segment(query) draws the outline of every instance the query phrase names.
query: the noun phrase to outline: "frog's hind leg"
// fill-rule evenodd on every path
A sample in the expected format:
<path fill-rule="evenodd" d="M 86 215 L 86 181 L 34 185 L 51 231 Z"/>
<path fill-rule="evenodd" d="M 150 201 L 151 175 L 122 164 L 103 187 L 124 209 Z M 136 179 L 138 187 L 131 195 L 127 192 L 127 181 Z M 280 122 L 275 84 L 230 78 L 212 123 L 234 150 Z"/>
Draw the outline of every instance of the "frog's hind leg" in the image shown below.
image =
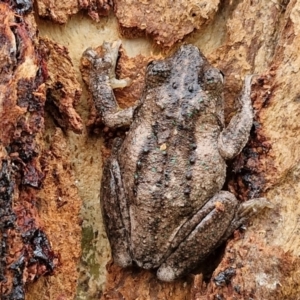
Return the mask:
<path fill-rule="evenodd" d="M 238 208 L 238 202 L 233 194 L 225 191 L 221 191 L 209 201 L 197 213 L 189 222 L 194 223 L 196 218 L 199 220 L 197 224 L 186 237 L 160 267 L 157 272 L 158 278 L 164 281 L 171 281 L 186 274 L 193 269 L 211 253 L 216 247 L 220 245 L 220 241 L 223 241 L 223 236 L 228 234 L 228 228 L 231 228 L 231 233 L 237 228 L 231 226 Z"/>
<path fill-rule="evenodd" d="M 110 243 L 113 258 L 115 263 L 122 267 L 126 267 L 132 265 L 132 261 L 130 253 L 129 240 L 130 225 L 129 214 L 119 166 L 116 156 L 116 150 L 121 142 L 119 138 L 114 141 L 114 147 L 112 155 L 107 161 L 104 168 L 101 187 L 100 197 L 102 213 L 106 228 L 106 232 Z"/>

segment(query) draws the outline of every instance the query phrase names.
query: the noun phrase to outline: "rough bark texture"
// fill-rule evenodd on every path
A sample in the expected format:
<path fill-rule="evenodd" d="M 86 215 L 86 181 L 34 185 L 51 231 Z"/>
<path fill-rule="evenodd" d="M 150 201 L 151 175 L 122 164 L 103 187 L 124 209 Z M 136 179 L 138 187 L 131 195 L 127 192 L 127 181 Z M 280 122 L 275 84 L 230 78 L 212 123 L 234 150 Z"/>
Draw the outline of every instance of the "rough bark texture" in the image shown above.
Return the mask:
<path fill-rule="evenodd" d="M 56 269 L 52 277 L 43 277 L 28 286 L 27 299 L 74 299 L 76 291 L 76 266 L 80 251 L 80 229 L 78 223 L 79 200 L 75 181 L 84 204 L 82 208 L 83 226 L 82 261 L 77 295 L 78 299 L 176 299 L 300 299 L 299 253 L 300 249 L 299 225 L 300 171 L 299 131 L 300 67 L 299 51 L 300 43 L 300 1 L 240 0 L 209 1 L 115 0 L 114 7 L 117 23 L 112 17 L 100 18 L 112 10 L 112 1 L 60 2 L 37 1 L 39 15 L 63 24 L 83 7 L 100 25 L 95 25 L 81 15 L 72 17 L 63 28 L 39 19 L 38 26 L 42 36 L 52 38 L 38 41 L 34 20 L 31 14 L 32 4 L 28 1 L 20 2 L 0 3 L 0 126 L 1 130 L 0 171 L 0 236 L 2 245 L 0 276 L 1 293 L 11 300 L 17 282 L 22 300 L 25 284 Z M 106 275 L 104 266 L 109 260 L 109 250 L 101 222 L 98 197 L 101 174 L 101 136 L 111 135 L 92 118 L 93 135 L 86 130 L 73 107 L 80 96 L 81 90 L 78 84 L 80 55 L 89 46 L 97 47 L 104 41 L 118 39 L 117 22 L 124 36 L 149 38 L 123 41 L 123 46 L 127 53 L 136 56 L 139 51 L 145 55 L 134 59 L 123 56 L 119 66 L 120 76 L 136 79 L 135 85 L 117 93 L 122 108 L 134 102 L 140 93 L 144 67 L 153 54 L 163 56 L 180 45 L 180 40 L 197 45 L 214 65 L 222 70 L 226 77 L 225 97 L 226 101 L 226 117 L 228 121 L 238 108 L 237 98 L 245 74 L 255 74 L 252 97 L 255 114 L 255 122 L 249 142 L 244 150 L 229 166 L 227 187 L 242 201 L 260 195 L 266 196 L 275 207 L 252 219 L 244 231 L 236 231 L 234 237 L 200 269 L 190 276 L 169 284 L 158 282 L 154 272 L 135 269 L 122 270 L 109 262 Z M 77 111 L 87 124 L 89 107 L 85 90 Z M 44 243 L 38 245 L 21 235 L 29 231 L 42 235 Z M 49 263 L 34 256 L 35 247 L 43 248 L 48 255 Z M 57 127 L 84 132 L 79 138 L 70 133 L 64 135 Z M 44 117 L 45 101 L 50 113 L 45 117 L 46 135 L 44 131 Z M 56 79 L 61 76 L 70 80 Z M 70 162 L 76 173 L 74 177 Z"/>
<path fill-rule="evenodd" d="M 49 241 L 38 216 L 36 189 L 41 187 L 45 174 L 41 156 L 41 152 L 38 145 L 44 125 L 44 115 L 45 91 L 44 87 L 45 73 L 41 65 L 41 58 L 35 48 L 35 29 L 21 20 L 16 19 L 14 12 L 6 5 L 0 2 L 1 34 L 2 47 L 1 54 L 1 81 L 0 85 L 1 153 L 1 217 L 0 233 L 1 241 L 0 291 L 2 299 L 24 299 L 25 289 L 25 284 L 34 280 L 45 274 L 52 274 L 58 261 L 58 257 L 51 248 Z"/>
<path fill-rule="evenodd" d="M 0 143 L 0 238 L 1 242 L 0 259 L 0 291 L 1 299 L 25 299 L 25 287 L 28 288 L 28 284 L 38 279 L 43 275 L 54 275 L 59 266 L 64 265 L 62 272 L 53 277 L 49 281 L 63 284 L 60 288 L 53 286 L 47 291 L 52 299 L 58 299 L 59 295 L 69 299 L 73 297 L 75 293 L 77 275 L 76 268 L 76 262 L 80 255 L 80 228 L 78 224 L 78 216 L 80 204 L 67 156 L 63 135 L 58 131 L 47 141 L 52 145 L 48 150 L 44 140 L 45 106 L 47 94 L 51 94 L 46 83 L 52 71 L 39 46 L 34 19 L 30 14 L 23 17 L 17 15 L 18 10 L 4 3 L 0 3 L 0 38 L 1 42 L 0 59 L 0 124 L 1 128 Z M 29 292 L 27 299 L 31 297 Z"/>
<path fill-rule="evenodd" d="M 78 13 L 81 9 L 86 10 L 91 18 L 96 21 L 100 21 L 99 20 L 101 16 L 107 16 L 111 10 L 113 4 L 112 0 L 84 0 L 74 1 L 70 0 L 66 1 L 44 0 L 36 0 L 38 12 L 41 17 L 47 18 L 59 23 L 62 24 L 66 23 L 70 17 Z"/>
<path fill-rule="evenodd" d="M 219 0 L 205 1 L 207 0 L 173 1 L 166 0 L 156 1 L 148 0 L 144 1 L 136 0 L 114 0 L 115 5 L 114 10 L 122 31 L 124 35 L 132 36 L 138 32 L 141 35 L 149 34 L 153 36 L 155 41 L 159 44 L 163 44 L 163 46 L 172 46 L 188 34 L 197 29 L 201 28 L 206 23 L 213 19 L 220 2 Z M 132 32 L 132 28 L 134 28 L 135 32 Z"/>
<path fill-rule="evenodd" d="M 73 107 L 78 104 L 81 94 L 81 88 L 74 72 L 72 72 L 73 66 L 67 50 L 66 48 L 59 45 L 48 39 L 40 39 L 40 50 L 47 66 L 47 79 L 46 83 L 47 91 L 47 100 L 48 110 L 59 126 L 65 130 L 71 130 L 77 133 L 81 133 L 83 126 L 81 118 Z"/>

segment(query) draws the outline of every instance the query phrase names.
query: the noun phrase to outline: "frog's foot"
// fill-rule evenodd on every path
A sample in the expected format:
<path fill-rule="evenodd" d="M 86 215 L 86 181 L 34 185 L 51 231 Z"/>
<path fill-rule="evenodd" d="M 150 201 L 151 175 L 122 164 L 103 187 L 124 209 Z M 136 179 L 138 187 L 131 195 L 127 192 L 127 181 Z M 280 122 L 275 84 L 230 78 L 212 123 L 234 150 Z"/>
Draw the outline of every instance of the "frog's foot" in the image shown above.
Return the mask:
<path fill-rule="evenodd" d="M 157 272 L 157 277 L 163 281 L 172 281 L 186 274 L 196 267 L 202 261 L 216 248 L 234 219 L 238 208 L 238 202 L 233 194 L 225 191 L 221 191 L 211 199 L 193 216 L 189 222 L 193 223 L 196 218 L 198 222 L 190 231 L 186 232 L 186 236 L 174 250 L 174 252 L 166 258 L 165 262 L 160 266 Z"/>
<path fill-rule="evenodd" d="M 246 201 L 241 204 L 240 205 L 235 216 L 230 225 L 227 229 L 223 236 L 218 243 L 216 247 L 218 247 L 230 237 L 234 231 L 244 224 L 252 217 L 262 212 L 265 208 L 269 208 L 269 209 L 274 207 L 275 206 L 271 203 L 265 198 L 253 198 L 253 199 Z"/>
<path fill-rule="evenodd" d="M 131 257 L 126 249 L 127 245 L 122 245 L 118 244 L 117 246 L 121 246 L 119 248 L 114 245 L 114 250 L 112 253 L 114 263 L 121 267 L 121 268 L 125 268 L 131 266 L 132 266 L 132 261 Z M 121 236 L 120 234 L 121 238 L 123 238 L 122 234 Z"/>
<path fill-rule="evenodd" d="M 254 198 L 252 199 L 242 203 L 239 208 L 237 213 L 237 217 L 240 218 L 249 218 L 253 216 L 254 215 L 256 215 L 266 208 L 274 208 L 274 205 L 265 198 Z"/>
<path fill-rule="evenodd" d="M 121 41 L 119 40 L 112 43 L 104 42 L 102 46 L 102 50 L 103 54 L 102 56 L 97 53 L 94 49 L 90 48 L 86 49 L 83 54 L 83 58 L 87 59 L 90 62 L 92 70 L 90 71 L 93 73 L 97 73 L 99 77 L 103 75 L 107 76 L 108 81 L 112 89 L 119 88 L 123 88 L 131 84 L 131 80 L 127 78 L 121 79 L 117 79 L 115 71 L 116 69 L 116 65 L 119 53 L 119 49 L 121 45 Z"/>

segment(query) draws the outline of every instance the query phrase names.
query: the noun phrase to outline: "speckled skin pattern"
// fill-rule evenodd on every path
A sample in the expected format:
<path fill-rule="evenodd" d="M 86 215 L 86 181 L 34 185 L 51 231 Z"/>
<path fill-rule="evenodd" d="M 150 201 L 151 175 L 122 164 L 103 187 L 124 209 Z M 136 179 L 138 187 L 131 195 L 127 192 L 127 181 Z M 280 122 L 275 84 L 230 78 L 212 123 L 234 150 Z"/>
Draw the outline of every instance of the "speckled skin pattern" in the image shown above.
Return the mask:
<path fill-rule="evenodd" d="M 93 64 L 90 79 L 90 87 L 98 110 L 107 126 L 114 128 L 130 124 L 129 130 L 124 140 L 115 139 L 111 156 L 105 163 L 101 189 L 101 204 L 107 232 L 115 262 L 124 267 L 134 264 L 146 269 L 158 268 L 157 275 L 161 280 L 171 281 L 186 274 L 194 268 L 238 227 L 241 221 L 237 215 L 239 205 L 234 195 L 222 189 L 226 175 L 226 160 L 232 158 L 242 150 L 248 139 L 253 120 L 253 113 L 250 97 L 251 76 L 246 77 L 244 90 L 240 100 L 241 108 L 226 128 L 224 127 L 223 84 L 223 76 L 218 69 L 211 66 L 198 48 L 192 45 L 184 45 L 172 56 L 163 60 L 153 61 L 147 67 L 144 90 L 140 102 L 135 109 L 119 111 L 109 81 L 109 62 L 114 59 L 108 50 L 103 57 L 98 57 L 91 49 L 84 54 Z M 120 115 L 124 115 L 126 121 L 122 121 Z"/>

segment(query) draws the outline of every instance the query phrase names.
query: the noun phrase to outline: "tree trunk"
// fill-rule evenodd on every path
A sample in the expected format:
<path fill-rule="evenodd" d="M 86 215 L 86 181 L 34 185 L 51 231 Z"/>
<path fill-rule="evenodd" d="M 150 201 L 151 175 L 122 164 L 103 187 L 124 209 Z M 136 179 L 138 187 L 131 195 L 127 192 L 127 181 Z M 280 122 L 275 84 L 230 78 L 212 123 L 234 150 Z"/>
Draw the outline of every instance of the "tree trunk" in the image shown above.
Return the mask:
<path fill-rule="evenodd" d="M 300 299 L 300 274 L 299 270 L 300 233 L 298 201 L 300 197 L 300 146 L 300 120 L 297 113 L 300 100 L 300 60 L 298 56 L 300 44 L 300 1 L 240 0 L 144 1 L 140 0 L 66 1 L 60 3 L 38 0 L 35 4 L 25 1 L 0 1 L 0 241 L 0 299 L 160 299 Z M 136 268 L 120 269 L 110 259 L 110 251 L 101 217 L 99 197 L 102 162 L 110 152 L 104 145 L 112 133 L 107 132 L 92 105 L 81 75 L 85 80 L 86 72 L 80 61 L 83 51 L 88 47 L 97 47 L 104 41 L 117 40 L 121 33 L 123 41 L 117 73 L 121 78 L 130 77 L 133 85 L 115 93 L 121 107 L 128 107 L 137 101 L 142 91 L 145 67 L 150 60 L 168 55 L 183 42 L 197 45 L 211 63 L 225 73 L 225 120 L 229 121 L 239 107 L 238 98 L 245 74 L 255 74 L 252 86 L 252 100 L 255 113 L 255 120 L 250 139 L 242 153 L 228 164 L 228 179 L 224 188 L 234 193 L 241 202 L 254 197 L 264 196 L 272 203 L 272 207 L 253 217 L 246 227 L 236 231 L 231 239 L 208 258 L 200 268 L 184 278 L 171 283 L 160 282 L 153 271 L 147 271 Z"/>

